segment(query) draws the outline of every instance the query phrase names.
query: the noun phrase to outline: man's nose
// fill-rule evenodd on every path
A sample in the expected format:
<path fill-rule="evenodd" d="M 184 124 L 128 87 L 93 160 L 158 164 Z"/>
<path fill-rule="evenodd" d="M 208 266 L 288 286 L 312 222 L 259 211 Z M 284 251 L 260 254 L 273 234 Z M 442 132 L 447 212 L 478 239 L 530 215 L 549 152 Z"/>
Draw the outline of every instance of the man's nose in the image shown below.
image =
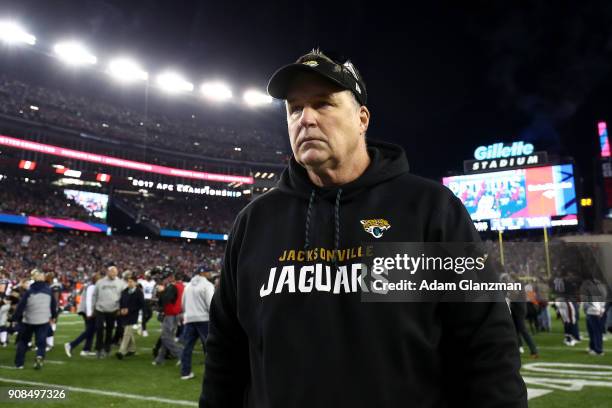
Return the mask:
<path fill-rule="evenodd" d="M 306 106 L 302 109 L 300 120 L 300 126 L 303 127 L 310 127 L 316 125 L 316 112 L 312 107 Z"/>

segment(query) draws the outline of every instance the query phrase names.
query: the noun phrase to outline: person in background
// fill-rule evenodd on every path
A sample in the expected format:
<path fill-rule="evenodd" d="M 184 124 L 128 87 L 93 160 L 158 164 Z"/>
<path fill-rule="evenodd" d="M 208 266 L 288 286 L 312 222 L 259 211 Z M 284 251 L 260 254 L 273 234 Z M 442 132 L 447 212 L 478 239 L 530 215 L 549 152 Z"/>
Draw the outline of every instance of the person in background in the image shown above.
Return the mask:
<path fill-rule="evenodd" d="M 167 268 L 166 272 L 167 276 L 167 284 L 159 295 L 160 306 L 163 308 L 164 317 L 163 317 L 161 333 L 161 346 L 152 365 L 161 365 L 166 357 L 166 350 L 173 356 L 179 359 L 183 351 L 181 346 L 175 342 L 175 338 L 181 311 L 181 304 L 184 287 L 182 280 L 183 276 L 179 273 L 175 273 L 171 268 Z"/>
<path fill-rule="evenodd" d="M 91 350 L 94 336 L 96 331 L 94 311 L 94 306 L 93 302 L 96 282 L 99 280 L 99 274 L 95 273 L 92 277 L 91 283 L 88 284 L 83 290 L 81 296 L 81 300 L 78 306 L 77 313 L 83 317 L 85 326 L 84 331 L 76 338 L 72 342 L 66 343 L 64 345 L 65 352 L 68 357 L 72 357 L 72 350 L 76 347 L 83 341 L 85 341 L 85 345 L 80 353 L 81 356 L 91 356 L 97 354 Z"/>
<path fill-rule="evenodd" d="M 119 303 L 122 292 L 126 285 L 124 281 L 118 278 L 118 270 L 116 266 L 112 265 L 107 268 L 107 276 L 101 279 L 96 283 L 94 293 L 94 308 L 96 328 L 96 350 L 98 358 L 105 358 L 110 352 L 113 331 L 119 310 Z"/>
<path fill-rule="evenodd" d="M 0 266 L 0 300 L 3 299 L 11 294 L 12 287 L 12 283 L 9 278 L 9 274 L 8 273 L 3 266 Z"/>
<path fill-rule="evenodd" d="M 156 285 L 155 281 L 152 277 L 151 271 L 147 270 L 144 275 L 144 279 L 140 279 L 138 283 L 142 288 L 143 293 L 145 302 L 145 306 L 142 310 L 142 319 L 141 326 L 139 332 L 143 337 L 148 337 L 147 326 L 147 322 L 151 319 L 153 312 L 153 297 Z"/>
<path fill-rule="evenodd" d="M 139 312 L 143 309 L 145 302 L 143 292 L 137 287 L 136 277 L 127 271 L 124 275 L 127 282 L 127 288 L 123 290 L 120 301 L 120 318 L 124 331 L 120 347 L 115 356 L 120 360 L 127 356 L 134 355 L 136 351 L 135 334 L 134 325 L 138 324 L 138 318 Z"/>
<path fill-rule="evenodd" d="M 112 344 L 118 346 L 120 345 L 121 340 L 123 337 L 124 330 L 123 319 L 119 318 L 119 314 L 116 322 L 114 334 L 112 338 Z M 122 281 L 124 290 L 127 286 L 127 276 L 133 273 L 130 271 L 124 271 L 120 279 Z"/>
<path fill-rule="evenodd" d="M 20 301 L 13 317 L 14 320 L 21 323 L 19 339 L 15 359 L 15 365 L 17 369 L 23 369 L 28 345 L 34 333 L 36 341 L 36 357 L 34 367 L 36 370 L 42 368 L 46 351 L 46 339 L 50 323 L 55 321 L 57 314 L 57 307 L 55 299 L 52 294 L 51 290 L 45 281 L 45 276 L 43 272 L 35 268 L 31 274 L 33 282 Z"/>
<path fill-rule="evenodd" d="M 578 341 L 574 336 L 574 327 L 576 323 L 576 311 L 573 302 L 568 301 L 564 298 L 560 298 L 555 302 L 555 306 L 562 321 L 564 326 L 564 344 L 571 347 L 575 346 Z"/>
<path fill-rule="evenodd" d="M 61 284 L 58 281 L 53 272 L 48 272 L 45 276 L 45 281 L 49 286 L 56 303 L 57 310 L 55 315 L 59 316 L 59 301 L 62 288 Z M 47 352 L 52 350 L 54 346 L 54 335 L 57 327 L 57 323 L 56 321 L 50 324 L 48 332 L 46 341 L 47 347 Z"/>
<path fill-rule="evenodd" d="M 598 279 L 592 277 L 581 285 L 582 304 L 586 316 L 587 329 L 589 336 L 589 344 L 588 353 L 592 355 L 603 356 L 604 354 L 603 340 L 604 330 L 603 318 L 605 314 L 605 302 L 607 290 L 604 284 Z"/>
<path fill-rule="evenodd" d="M 197 269 L 196 273 L 184 290 L 182 304 L 184 328 L 182 336 L 182 340 L 184 347 L 181 357 L 181 379 L 186 380 L 196 377 L 191 369 L 192 365 L 192 354 L 194 346 L 198 339 L 201 341 L 204 348 L 208 330 L 210 306 L 215 289 L 213 284 L 210 282 L 211 276 L 211 271 L 206 265 L 202 265 Z"/>
<path fill-rule="evenodd" d="M 6 347 L 8 343 L 8 326 L 9 322 L 8 321 L 9 313 L 11 306 L 11 301 L 10 297 L 6 297 L 0 300 L 0 346 Z"/>

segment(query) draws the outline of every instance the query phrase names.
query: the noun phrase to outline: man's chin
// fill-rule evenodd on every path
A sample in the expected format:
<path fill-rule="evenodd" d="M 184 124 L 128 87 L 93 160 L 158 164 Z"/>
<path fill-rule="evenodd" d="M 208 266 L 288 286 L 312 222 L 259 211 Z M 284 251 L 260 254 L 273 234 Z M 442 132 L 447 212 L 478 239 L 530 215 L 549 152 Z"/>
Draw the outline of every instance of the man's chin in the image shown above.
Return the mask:
<path fill-rule="evenodd" d="M 298 162 L 305 167 L 318 167 L 325 163 L 329 158 L 328 154 L 323 154 L 320 152 L 310 151 L 303 154 L 298 158 Z"/>

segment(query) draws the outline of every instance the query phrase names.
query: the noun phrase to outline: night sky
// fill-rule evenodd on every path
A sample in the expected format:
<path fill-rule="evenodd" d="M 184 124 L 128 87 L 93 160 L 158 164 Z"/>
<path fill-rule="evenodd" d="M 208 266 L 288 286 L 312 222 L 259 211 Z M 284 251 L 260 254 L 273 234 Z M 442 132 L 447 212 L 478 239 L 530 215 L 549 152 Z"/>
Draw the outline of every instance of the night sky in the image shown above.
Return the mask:
<path fill-rule="evenodd" d="M 477 2 L 434 2 L 401 8 L 378 1 L 323 2 L 313 1 L 289 2 L 283 5 L 274 2 L 166 1 L 137 0 L 123 1 L 27 1 L 0 1 L 0 15 L 15 17 L 34 33 L 42 47 L 70 34 L 80 38 L 102 58 L 126 52 L 137 57 L 150 72 L 155 73 L 168 66 L 176 66 L 196 82 L 206 78 L 223 78 L 237 89 L 248 86 L 264 87 L 272 71 L 316 46 L 349 56 L 364 76 L 367 85 L 372 119 L 368 136 L 404 145 L 414 173 L 430 177 L 440 177 L 450 170 L 461 171 L 463 159 L 472 158 L 475 146 L 501 141 L 527 140 L 535 144 L 536 149 L 575 158 L 583 177 L 589 181 L 593 172 L 593 161 L 598 151 L 596 122 L 601 119 L 611 119 L 609 97 L 612 90 L 612 5 L 605 1 L 592 1 L 566 6 L 569 2 L 532 1 L 528 2 L 481 1 Z"/>

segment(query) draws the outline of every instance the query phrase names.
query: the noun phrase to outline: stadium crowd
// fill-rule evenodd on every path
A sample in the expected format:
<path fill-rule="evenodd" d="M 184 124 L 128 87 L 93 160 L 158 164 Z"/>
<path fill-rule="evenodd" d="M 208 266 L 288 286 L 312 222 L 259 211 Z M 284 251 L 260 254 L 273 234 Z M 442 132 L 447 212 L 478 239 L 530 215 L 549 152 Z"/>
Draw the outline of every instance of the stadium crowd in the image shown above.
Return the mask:
<path fill-rule="evenodd" d="M 237 214 L 247 203 L 243 200 L 232 198 L 225 198 L 221 199 L 196 197 L 192 199 L 172 197 L 157 198 L 138 196 L 121 196 L 123 201 L 137 210 L 139 220 L 149 220 L 159 227 L 166 229 L 219 233 L 227 233 L 231 229 L 232 223 Z"/>
<path fill-rule="evenodd" d="M 107 139 L 112 139 L 183 152 L 218 158 L 271 163 L 283 163 L 287 161 L 286 136 L 280 132 L 255 127 L 243 122 L 244 115 L 238 120 L 228 120 L 224 123 L 212 123 L 210 118 L 177 110 L 172 113 L 148 112 L 144 113 L 137 109 L 72 93 L 68 91 L 33 85 L 8 77 L 2 73 L 0 77 L 0 113 L 7 115 L 87 133 Z"/>
<path fill-rule="evenodd" d="M 77 282 L 83 282 L 94 273 L 103 272 L 109 263 L 113 263 L 123 270 L 130 270 L 140 274 L 159 265 L 171 264 L 179 271 L 190 273 L 205 261 L 213 271 L 219 271 L 224 244 L 213 241 L 197 242 L 157 240 L 128 236 L 106 236 L 101 234 L 44 232 L 30 232 L 8 229 L 0 229 L 0 263 L 14 280 L 29 279 L 29 272 L 34 268 L 38 268 L 45 272 L 53 272 L 64 287 L 75 287 Z"/>
<path fill-rule="evenodd" d="M 18 214 L 72 219 L 84 221 L 97 222 L 102 221 L 82 206 L 71 200 L 60 189 L 56 189 L 37 183 L 15 183 L 5 180 L 0 183 L 0 212 L 12 214 Z"/>

